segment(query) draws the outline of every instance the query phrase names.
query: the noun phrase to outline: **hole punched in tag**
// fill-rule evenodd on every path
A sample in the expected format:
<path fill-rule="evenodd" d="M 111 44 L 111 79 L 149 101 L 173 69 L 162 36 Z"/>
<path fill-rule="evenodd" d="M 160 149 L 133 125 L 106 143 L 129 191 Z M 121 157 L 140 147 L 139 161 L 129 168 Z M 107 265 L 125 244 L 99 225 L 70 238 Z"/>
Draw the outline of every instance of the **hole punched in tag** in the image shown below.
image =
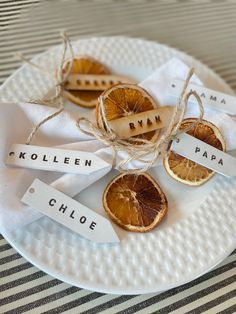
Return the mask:
<path fill-rule="evenodd" d="M 29 193 L 33 194 L 35 191 L 35 190 L 32 186 L 29 190 Z"/>

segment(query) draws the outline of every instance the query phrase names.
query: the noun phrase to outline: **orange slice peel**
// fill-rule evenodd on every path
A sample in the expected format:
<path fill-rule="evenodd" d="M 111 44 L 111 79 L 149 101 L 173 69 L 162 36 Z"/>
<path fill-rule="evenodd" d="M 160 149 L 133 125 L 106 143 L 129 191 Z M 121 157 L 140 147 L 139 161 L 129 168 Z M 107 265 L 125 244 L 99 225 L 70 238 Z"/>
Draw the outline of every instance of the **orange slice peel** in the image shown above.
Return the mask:
<path fill-rule="evenodd" d="M 75 57 L 73 61 L 72 67 L 70 73 L 71 75 L 76 74 L 87 74 L 104 75 L 110 74 L 110 70 L 100 62 L 91 57 L 85 56 L 83 57 Z M 95 90 L 65 90 L 64 95 L 68 100 L 77 105 L 88 108 L 92 108 L 96 106 L 97 100 L 101 93 L 101 91 Z M 69 66 L 70 60 L 66 60 L 63 66 L 63 73 L 65 74 L 67 71 Z M 66 88 L 66 83 L 65 86 Z"/>
<path fill-rule="evenodd" d="M 134 84 L 118 84 L 103 92 L 101 96 L 103 100 L 104 108 L 105 115 L 108 122 L 123 117 L 146 111 L 156 108 L 158 105 L 146 91 L 140 87 Z M 155 140 L 160 131 L 151 131 L 146 133 L 132 137 L 135 138 L 149 140 Z M 96 118 L 98 127 L 103 128 L 102 118 L 100 112 L 100 103 L 98 103 L 96 109 Z"/>
<path fill-rule="evenodd" d="M 192 186 L 198 186 L 203 184 L 209 180 L 214 174 L 215 172 L 186 158 L 170 150 L 164 157 L 163 162 L 165 168 L 168 174 L 174 179 L 182 183 Z M 213 146 L 218 149 L 225 151 L 226 149 L 225 141 L 219 129 L 215 125 L 208 121 L 202 120 L 191 128 L 191 125 L 195 124 L 197 120 L 196 118 L 190 118 L 183 120 L 180 130 L 189 129 L 186 133 L 187 133 L 208 144 Z"/>
<path fill-rule="evenodd" d="M 109 217 L 117 224 L 124 229 L 135 232 L 146 232 L 151 230 L 159 224 L 166 214 L 168 209 L 167 198 L 157 183 L 147 172 L 142 174 L 120 174 L 111 181 L 106 188 L 103 195 L 103 202 L 104 208 Z"/>

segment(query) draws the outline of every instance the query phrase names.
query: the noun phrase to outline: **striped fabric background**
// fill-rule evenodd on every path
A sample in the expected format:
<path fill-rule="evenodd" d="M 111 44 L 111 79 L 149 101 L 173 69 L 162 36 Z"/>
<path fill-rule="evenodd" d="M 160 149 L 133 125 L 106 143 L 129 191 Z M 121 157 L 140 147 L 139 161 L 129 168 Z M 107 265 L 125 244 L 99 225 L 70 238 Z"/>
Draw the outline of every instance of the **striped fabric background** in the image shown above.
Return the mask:
<path fill-rule="evenodd" d="M 15 56 L 15 52 L 20 51 L 26 56 L 30 57 L 60 42 L 58 31 L 66 29 L 69 33 L 72 39 L 92 35 L 125 35 L 144 38 L 157 41 L 182 50 L 194 56 L 212 68 L 226 80 L 236 92 L 236 1 L 168 0 L 164 1 L 146 0 L 73 0 L 0 0 L 0 84 L 20 65 Z M 23 258 L 0 235 L 0 313 L 124 313 L 128 314 L 139 313 L 236 313 L 236 250 L 215 269 L 190 283 L 169 291 L 158 294 L 152 294 L 136 296 L 120 296 L 97 293 L 73 287 L 47 275 L 29 263 Z"/>

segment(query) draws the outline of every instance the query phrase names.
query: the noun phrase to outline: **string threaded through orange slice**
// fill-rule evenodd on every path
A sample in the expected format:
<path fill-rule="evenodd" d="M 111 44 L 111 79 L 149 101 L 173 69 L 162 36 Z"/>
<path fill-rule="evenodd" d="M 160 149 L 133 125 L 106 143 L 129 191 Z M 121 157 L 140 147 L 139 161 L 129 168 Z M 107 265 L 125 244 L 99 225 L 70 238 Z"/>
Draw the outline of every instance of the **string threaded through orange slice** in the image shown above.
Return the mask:
<path fill-rule="evenodd" d="M 142 112 L 156 108 L 158 104 L 156 104 L 152 98 L 145 90 L 138 86 L 134 84 L 118 84 L 103 92 L 102 95 L 104 103 L 104 109 L 106 116 L 108 122 L 112 120 L 127 116 Z M 151 131 L 146 133 L 134 136 L 134 138 L 149 140 L 154 140 L 160 132 L 158 131 Z M 98 102 L 96 109 L 96 116 L 98 127 L 103 127 L 101 120 L 99 107 L 100 105 Z"/>
<path fill-rule="evenodd" d="M 177 154 L 171 150 L 163 159 L 164 166 L 167 172 L 171 177 L 180 182 L 189 185 L 194 186 L 198 186 L 206 182 L 214 175 L 214 171 L 213 171 L 186 158 Z M 208 144 L 220 150 L 225 151 L 226 147 L 224 139 L 218 128 L 213 124 L 205 120 L 203 120 L 190 130 L 187 133 Z M 182 130 L 187 128 L 196 122 L 197 118 L 191 118 L 183 120 L 180 130 Z"/>
<path fill-rule="evenodd" d="M 158 184 L 151 176 L 146 173 L 137 175 L 135 174 L 120 174 L 109 183 L 104 192 L 103 197 L 103 203 L 105 211 L 112 220 L 124 229 L 136 232 L 146 232 L 151 230 L 163 219 L 167 212 L 168 208 L 167 200 L 163 192 Z"/>
<path fill-rule="evenodd" d="M 110 74 L 110 70 L 101 63 L 94 59 L 86 56 L 87 57 L 76 57 L 74 58 L 70 74 L 94 74 L 99 75 L 106 74 Z M 68 91 L 68 89 L 64 94 L 67 99 L 76 104 L 84 107 L 91 108 L 95 107 L 97 103 L 98 98 L 102 92 L 103 91 L 90 90 L 92 91 L 86 90 L 85 91 L 79 90 L 72 90 Z M 69 60 L 67 60 L 64 65 L 63 68 L 63 73 L 67 73 L 66 72 L 69 66 Z"/>

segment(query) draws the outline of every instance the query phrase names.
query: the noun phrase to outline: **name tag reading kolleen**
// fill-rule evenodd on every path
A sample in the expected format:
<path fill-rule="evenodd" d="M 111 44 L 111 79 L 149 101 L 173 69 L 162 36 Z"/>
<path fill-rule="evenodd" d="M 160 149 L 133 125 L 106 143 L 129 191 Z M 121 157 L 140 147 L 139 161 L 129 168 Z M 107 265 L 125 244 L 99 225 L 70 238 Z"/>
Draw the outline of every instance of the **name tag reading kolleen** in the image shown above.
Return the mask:
<path fill-rule="evenodd" d="M 35 146 L 31 145 L 13 144 L 8 154 L 6 162 L 7 165 L 12 166 L 42 170 L 43 170 L 72 173 L 79 174 L 89 174 L 95 171 L 97 171 L 111 166 L 107 162 L 100 158 L 96 155 L 92 153 L 80 151 L 70 150 L 65 150 L 56 148 Z"/>

